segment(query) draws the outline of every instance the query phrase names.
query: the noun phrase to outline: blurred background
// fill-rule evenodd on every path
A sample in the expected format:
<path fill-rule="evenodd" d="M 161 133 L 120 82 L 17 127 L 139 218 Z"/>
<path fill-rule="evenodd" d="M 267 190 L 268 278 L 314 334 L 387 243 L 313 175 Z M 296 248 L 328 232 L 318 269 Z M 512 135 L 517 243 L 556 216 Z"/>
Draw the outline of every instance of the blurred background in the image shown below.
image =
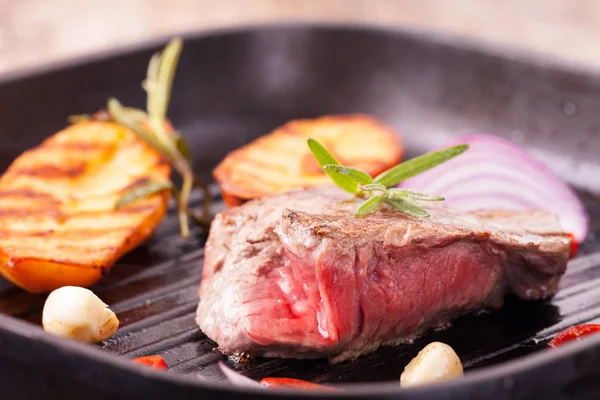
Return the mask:
<path fill-rule="evenodd" d="M 600 69 L 600 0 L 86 0 L 0 0 L 0 73 L 134 43 L 158 36 L 165 36 L 188 31 L 253 24 L 281 22 L 325 22 L 374 24 L 409 27 L 436 31 L 516 48 L 522 51 L 540 53 Z"/>

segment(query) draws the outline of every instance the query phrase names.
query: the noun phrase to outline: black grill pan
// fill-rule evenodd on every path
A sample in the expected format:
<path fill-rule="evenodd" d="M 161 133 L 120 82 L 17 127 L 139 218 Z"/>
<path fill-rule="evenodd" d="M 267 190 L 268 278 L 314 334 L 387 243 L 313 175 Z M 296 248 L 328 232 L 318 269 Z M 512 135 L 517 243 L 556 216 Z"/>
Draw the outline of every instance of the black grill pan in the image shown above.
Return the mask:
<path fill-rule="evenodd" d="M 216 363 L 223 360 L 250 377 L 280 376 L 295 377 L 328 384 L 351 384 L 343 394 L 315 394 L 315 398 L 342 397 L 368 399 L 528 399 L 535 395 L 547 399 L 600 398 L 600 336 L 553 351 L 545 351 L 547 339 L 567 326 L 600 319 L 600 202 L 596 194 L 600 192 L 600 74 L 552 60 L 483 47 L 476 43 L 419 32 L 343 26 L 275 26 L 187 35 L 175 85 L 170 117 L 192 145 L 195 169 L 208 180 L 212 168 L 229 151 L 291 119 L 338 113 L 370 113 L 401 131 L 411 154 L 428 150 L 450 137 L 473 132 L 491 132 L 522 143 L 578 189 L 592 218 L 592 231 L 577 257 L 571 261 L 558 296 L 548 302 L 522 302 L 509 297 L 499 312 L 461 318 L 448 330 L 427 335 L 410 345 L 382 349 L 358 360 L 329 366 L 325 361 L 256 360 L 238 365 L 222 356 L 193 323 L 207 231 L 196 225 L 189 240 L 179 238 L 176 218 L 171 212 L 150 241 L 121 260 L 93 290 L 116 311 L 122 325 L 116 335 L 99 346 L 86 346 L 46 335 L 39 326 L 44 297 L 28 294 L 0 279 L 0 398 L 164 398 L 216 399 L 301 398 L 301 394 L 236 389 L 225 383 Z M 165 41 L 0 77 L 0 170 L 20 153 L 65 126 L 66 115 L 98 111 L 109 96 L 117 96 L 123 103 L 144 107 L 144 94 L 139 85 L 152 52 L 163 46 Z M 405 365 L 426 344 L 435 339 L 451 344 L 461 357 L 468 373 L 461 381 L 401 391 L 397 381 Z M 167 374 L 129 364 L 128 357 L 161 354 L 172 368 Z M 217 186 L 211 187 L 214 210 L 223 208 Z M 193 202 L 202 202 L 200 193 L 194 193 Z"/>

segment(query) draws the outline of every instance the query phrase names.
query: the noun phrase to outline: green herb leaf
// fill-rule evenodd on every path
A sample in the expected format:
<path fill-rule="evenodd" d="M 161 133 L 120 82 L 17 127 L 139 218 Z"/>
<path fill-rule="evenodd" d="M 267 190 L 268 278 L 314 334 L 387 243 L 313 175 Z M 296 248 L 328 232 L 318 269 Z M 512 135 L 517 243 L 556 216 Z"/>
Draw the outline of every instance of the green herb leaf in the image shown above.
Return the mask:
<path fill-rule="evenodd" d="M 115 206 L 115 209 L 119 209 L 140 199 L 149 197 L 153 195 L 161 192 L 165 190 L 173 190 L 175 189 L 174 185 L 170 182 L 166 181 L 156 181 L 148 180 L 144 183 L 136 186 L 127 191 L 120 197 Z"/>
<path fill-rule="evenodd" d="M 461 154 L 468 149 L 469 145 L 462 144 L 453 147 L 419 156 L 404 162 L 384 172 L 375 178 L 373 182 L 382 184 L 387 187 L 393 186 L 404 180 L 430 169 Z"/>
<path fill-rule="evenodd" d="M 149 126 L 148 114 L 144 111 L 140 109 L 132 107 L 122 107 L 125 112 L 130 120 L 135 122 Z"/>
<path fill-rule="evenodd" d="M 148 94 L 147 103 L 148 114 L 155 124 L 162 124 L 166 117 L 172 89 L 172 85 L 179 57 L 182 50 L 182 42 L 180 38 L 175 38 L 169 42 L 162 52 L 154 55 L 149 64 L 146 81 L 144 85 Z"/>
<path fill-rule="evenodd" d="M 181 134 L 177 133 L 173 133 L 173 139 L 175 143 L 178 150 L 181 154 L 188 162 L 189 163 L 191 163 L 191 153 L 189 147 L 189 146 Z"/>
<path fill-rule="evenodd" d="M 356 210 L 354 215 L 357 217 L 362 217 L 376 210 L 383 201 L 383 195 L 377 195 L 369 198 Z"/>
<path fill-rule="evenodd" d="M 357 169 L 334 164 L 329 164 L 322 167 L 327 172 L 332 172 L 340 174 L 349 177 L 359 184 L 364 185 L 371 184 L 373 181 L 372 177 L 366 173 Z"/>
<path fill-rule="evenodd" d="M 308 146 L 318 163 L 323 167 L 326 165 L 339 165 L 339 163 L 327 149 L 314 139 L 309 138 L 307 142 Z M 347 176 L 331 171 L 325 171 L 337 186 L 350 193 L 355 194 L 358 192 L 358 185 L 354 180 Z"/>
<path fill-rule="evenodd" d="M 421 218 L 424 217 L 428 217 L 429 215 L 425 210 L 421 208 L 413 202 L 407 199 L 388 199 L 384 200 L 387 204 L 396 209 L 412 216 Z"/>
<path fill-rule="evenodd" d="M 378 184 L 364 184 L 366 185 L 362 185 L 359 187 L 361 191 L 369 192 L 370 191 L 374 191 L 387 192 L 388 190 L 384 185 Z"/>
<path fill-rule="evenodd" d="M 142 83 L 142 88 L 148 93 L 153 92 L 156 90 L 155 86 L 156 78 L 158 74 L 158 70 L 160 63 L 161 54 L 162 53 L 158 52 L 153 54 L 150 60 L 147 68 L 146 79 Z M 154 105 L 152 102 L 154 99 L 147 95 L 146 102 L 146 109 L 148 110 L 153 109 Z"/>
<path fill-rule="evenodd" d="M 427 201 L 443 201 L 445 197 L 425 193 L 410 189 L 401 189 L 392 188 L 387 190 L 391 198 L 406 197 L 416 200 Z"/>

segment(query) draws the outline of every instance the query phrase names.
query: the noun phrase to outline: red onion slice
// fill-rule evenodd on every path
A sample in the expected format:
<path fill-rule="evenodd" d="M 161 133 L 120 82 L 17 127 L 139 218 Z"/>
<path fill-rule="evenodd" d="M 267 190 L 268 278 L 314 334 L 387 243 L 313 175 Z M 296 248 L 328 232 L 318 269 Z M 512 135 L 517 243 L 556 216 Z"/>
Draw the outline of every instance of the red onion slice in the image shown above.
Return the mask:
<path fill-rule="evenodd" d="M 258 388 L 265 389 L 260 383 L 249 378 L 230 368 L 223 362 L 219 362 L 219 367 L 222 372 L 233 385 L 241 387 L 252 388 Z"/>
<path fill-rule="evenodd" d="M 463 143 L 471 145 L 464 154 L 437 167 L 401 183 L 401 187 L 410 188 L 446 197 L 445 204 L 451 207 L 464 210 L 487 209 L 528 209 L 545 210 L 556 214 L 564 231 L 572 234 L 579 243 L 588 235 L 589 219 L 582 203 L 571 187 L 541 162 L 530 155 L 527 151 L 510 141 L 496 136 L 484 134 L 474 134 L 455 139 L 441 147 L 448 147 Z"/>

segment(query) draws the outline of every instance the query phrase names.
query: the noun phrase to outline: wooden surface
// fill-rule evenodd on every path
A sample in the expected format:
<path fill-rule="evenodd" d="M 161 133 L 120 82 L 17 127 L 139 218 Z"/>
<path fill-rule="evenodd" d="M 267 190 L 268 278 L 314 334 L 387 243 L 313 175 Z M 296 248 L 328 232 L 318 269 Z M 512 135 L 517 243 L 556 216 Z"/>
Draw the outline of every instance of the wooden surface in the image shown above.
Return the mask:
<path fill-rule="evenodd" d="M 184 31 L 254 23 L 297 21 L 325 21 L 370 23 L 423 28 L 451 34 L 471 37 L 532 52 L 547 54 L 600 69 L 600 0 L 113 0 L 0 0 L 0 72 L 8 71 L 136 42 L 158 35 L 162 36 Z"/>

